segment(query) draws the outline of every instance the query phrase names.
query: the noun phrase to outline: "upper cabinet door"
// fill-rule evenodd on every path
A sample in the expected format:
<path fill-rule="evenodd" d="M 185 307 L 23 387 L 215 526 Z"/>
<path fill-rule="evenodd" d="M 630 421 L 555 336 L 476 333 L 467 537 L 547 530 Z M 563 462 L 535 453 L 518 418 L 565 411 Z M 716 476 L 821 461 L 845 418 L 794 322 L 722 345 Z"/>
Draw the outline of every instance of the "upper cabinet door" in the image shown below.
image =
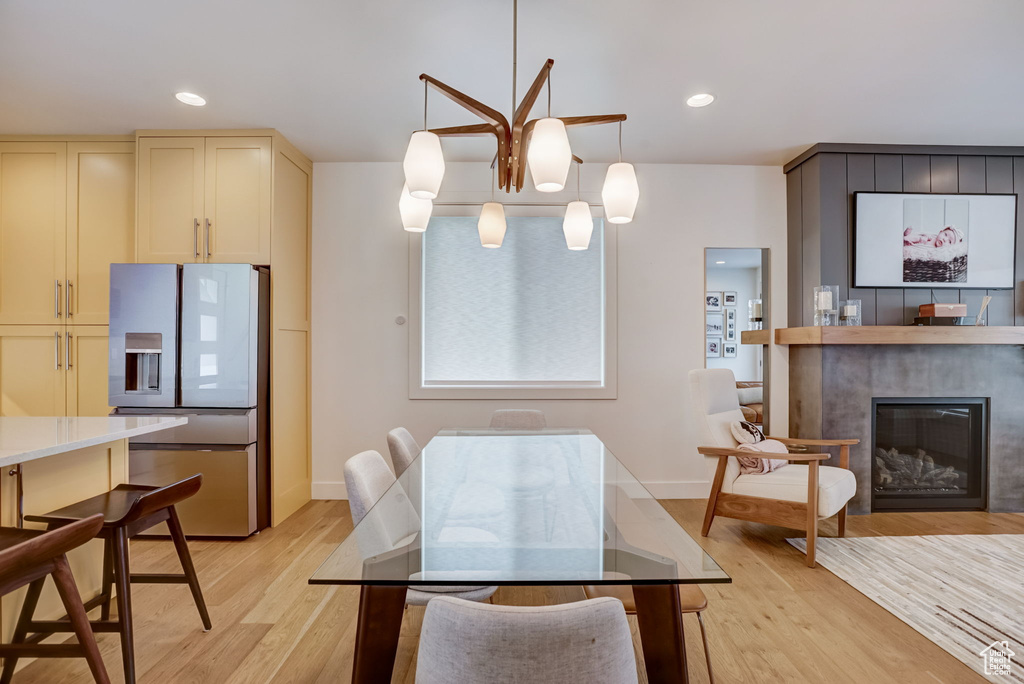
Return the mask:
<path fill-rule="evenodd" d="M 43 324 L 64 323 L 64 306 L 66 198 L 66 143 L 11 143 L 0 143 L 0 324 Z"/>
<path fill-rule="evenodd" d="M 104 325 L 108 323 L 110 263 L 135 262 L 135 145 L 131 142 L 68 143 L 68 178 L 67 273 L 65 287 L 65 317 L 68 324 Z"/>
<path fill-rule="evenodd" d="M 205 196 L 205 214 L 202 229 L 203 239 L 202 250 L 206 262 L 270 264 L 272 166 L 271 137 L 207 137 L 206 141 Z"/>
<path fill-rule="evenodd" d="M 170 137 L 139 138 L 138 155 L 138 245 L 137 254 L 139 263 L 186 263 L 203 261 L 202 226 L 204 215 L 204 181 L 205 139 L 201 137 L 188 138 Z"/>

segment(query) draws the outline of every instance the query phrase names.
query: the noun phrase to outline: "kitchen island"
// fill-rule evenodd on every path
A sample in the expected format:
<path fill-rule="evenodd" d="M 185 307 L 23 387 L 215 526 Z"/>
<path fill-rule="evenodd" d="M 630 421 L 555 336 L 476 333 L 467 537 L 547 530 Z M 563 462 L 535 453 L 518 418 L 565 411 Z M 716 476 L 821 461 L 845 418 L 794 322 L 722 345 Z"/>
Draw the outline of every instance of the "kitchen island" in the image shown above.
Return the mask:
<path fill-rule="evenodd" d="M 108 491 L 128 479 L 128 438 L 187 424 L 186 416 L 169 417 L 0 417 L 0 525 L 19 526 L 23 513 L 43 513 Z M 95 540 L 69 554 L 70 563 L 84 600 L 88 600 L 100 592 L 103 542 Z M 25 589 L 0 597 L 0 620 L 3 640 L 8 640 L 22 603 Z M 53 584 L 48 581 L 35 614 L 41 619 L 58 618 L 64 613 Z"/>

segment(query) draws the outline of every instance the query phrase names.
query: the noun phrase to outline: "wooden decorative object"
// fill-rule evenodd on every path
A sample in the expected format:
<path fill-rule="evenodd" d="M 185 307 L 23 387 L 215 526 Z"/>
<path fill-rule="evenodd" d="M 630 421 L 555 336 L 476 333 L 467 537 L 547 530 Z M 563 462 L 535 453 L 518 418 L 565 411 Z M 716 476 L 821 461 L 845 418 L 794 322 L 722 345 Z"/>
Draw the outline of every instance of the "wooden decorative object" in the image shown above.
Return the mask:
<path fill-rule="evenodd" d="M 960 303 L 931 303 L 929 304 L 923 304 L 919 306 L 919 317 L 961 317 L 967 315 L 967 305 Z"/>
<path fill-rule="evenodd" d="M 468 125 L 430 129 L 436 135 L 443 137 L 495 136 L 497 147 L 497 164 L 498 186 L 508 192 L 514 187 L 518 193 L 525 185 L 526 156 L 531 135 L 538 119 L 526 120 L 547 80 L 555 60 L 548 58 L 513 114 L 511 123 L 502 114 L 471 97 L 426 74 L 421 74 L 420 79 L 442 94 L 483 120 L 483 124 Z M 567 128 L 620 122 L 627 120 L 624 114 L 559 117 Z M 575 161 L 582 163 L 581 159 L 574 156 Z"/>

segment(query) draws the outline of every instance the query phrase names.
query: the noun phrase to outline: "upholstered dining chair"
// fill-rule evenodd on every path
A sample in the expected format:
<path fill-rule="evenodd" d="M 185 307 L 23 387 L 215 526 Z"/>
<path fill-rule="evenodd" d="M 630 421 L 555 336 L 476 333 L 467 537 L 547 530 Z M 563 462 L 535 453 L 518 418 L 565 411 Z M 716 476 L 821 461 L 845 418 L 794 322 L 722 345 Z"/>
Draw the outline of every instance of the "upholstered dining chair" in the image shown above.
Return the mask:
<path fill-rule="evenodd" d="M 372 508 L 389 490 L 397 480 L 381 454 L 369 449 L 345 461 L 344 472 L 349 504 L 354 524 L 358 525 Z M 419 530 L 419 521 L 411 505 L 407 505 L 407 509 L 383 520 L 383 515 L 372 521 L 376 523 L 373 532 L 378 553 L 398 547 L 412 539 Z M 410 605 L 426 605 L 431 599 L 440 595 L 452 596 L 471 601 L 481 601 L 489 599 L 497 590 L 496 586 L 422 586 L 407 590 L 406 603 Z"/>
<path fill-rule="evenodd" d="M 796 446 L 812 447 L 839 446 L 839 467 L 819 465 L 831 455 L 820 453 L 791 453 L 781 456 L 791 463 L 771 472 L 756 474 L 741 474 L 737 456 L 753 457 L 760 454 L 740 450 L 730 428 L 732 422 L 744 420 L 739 404 L 735 380 L 732 371 L 727 369 L 698 369 L 689 372 L 691 396 L 698 430 L 699 452 L 704 455 L 712 485 L 701 535 L 708 536 L 714 517 L 720 516 L 805 530 L 807 540 L 806 565 L 814 567 L 818 521 L 838 514 L 838 535 L 845 536 L 846 506 L 856 492 L 856 478 L 849 469 L 849 447 L 860 442 L 856 439 L 817 440 L 770 437 L 789 447 Z"/>
<path fill-rule="evenodd" d="M 415 682 L 419 684 L 478 684 L 482 682 L 529 682 L 533 684 L 630 684 L 638 681 L 631 635 L 622 603 L 615 598 L 602 598 L 554 606 L 526 607 L 477 604 L 441 596 L 427 606 L 421 629 Z"/>
<path fill-rule="evenodd" d="M 406 428 L 399 427 L 390 431 L 387 436 L 387 442 L 396 478 L 400 477 L 403 473 L 421 452 L 421 448 Z"/>
<path fill-rule="evenodd" d="M 537 430 L 546 428 L 546 421 L 544 413 L 540 410 L 522 409 L 501 409 L 493 412 L 490 422 L 490 427 L 500 429 Z"/>

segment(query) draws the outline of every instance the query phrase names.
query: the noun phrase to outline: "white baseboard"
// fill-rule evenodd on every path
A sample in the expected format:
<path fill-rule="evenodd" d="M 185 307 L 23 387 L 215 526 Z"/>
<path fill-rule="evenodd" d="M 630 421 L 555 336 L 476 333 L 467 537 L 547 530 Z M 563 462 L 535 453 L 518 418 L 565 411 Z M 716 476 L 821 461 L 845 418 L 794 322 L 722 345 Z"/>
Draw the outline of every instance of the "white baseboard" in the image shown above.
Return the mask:
<path fill-rule="evenodd" d="M 336 500 L 347 499 L 347 492 L 345 482 L 319 482 L 313 481 L 311 489 L 312 500 Z"/>
<path fill-rule="evenodd" d="M 643 482 L 644 487 L 658 499 L 698 499 L 707 498 L 710 487 L 709 481 L 669 481 L 665 482 Z M 347 499 L 345 483 L 341 482 L 313 482 L 312 487 L 312 498 L 318 500 L 328 500 Z"/>

